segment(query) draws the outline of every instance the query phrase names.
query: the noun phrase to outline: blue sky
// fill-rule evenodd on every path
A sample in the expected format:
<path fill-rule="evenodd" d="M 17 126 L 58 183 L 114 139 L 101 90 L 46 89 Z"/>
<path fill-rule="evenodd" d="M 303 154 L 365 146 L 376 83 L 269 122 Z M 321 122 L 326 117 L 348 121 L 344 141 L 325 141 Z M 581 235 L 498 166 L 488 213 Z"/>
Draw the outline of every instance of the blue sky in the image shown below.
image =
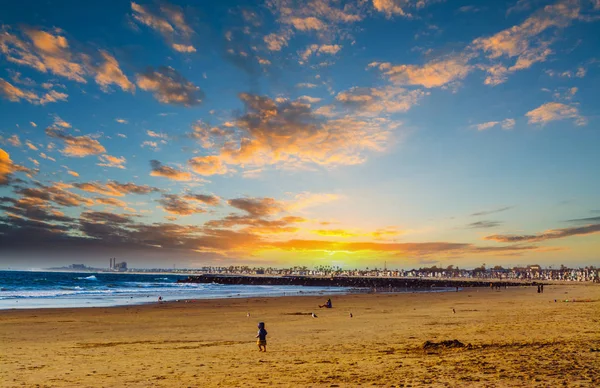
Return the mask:
<path fill-rule="evenodd" d="M 386 262 L 401 269 L 433 264 L 471 267 L 485 263 L 511 265 L 532 263 L 584 265 L 597 264 L 600 241 L 598 94 L 600 83 L 600 2 L 591 0 L 460 2 L 438 0 L 300 1 L 277 0 L 262 2 L 118 2 L 91 4 L 76 2 L 26 2 L 0 5 L 0 234 L 1 266 L 20 268 L 81 262 L 99 266 L 114 255 L 136 266 L 265 265 L 341 265 L 345 267 L 372 267 Z"/>

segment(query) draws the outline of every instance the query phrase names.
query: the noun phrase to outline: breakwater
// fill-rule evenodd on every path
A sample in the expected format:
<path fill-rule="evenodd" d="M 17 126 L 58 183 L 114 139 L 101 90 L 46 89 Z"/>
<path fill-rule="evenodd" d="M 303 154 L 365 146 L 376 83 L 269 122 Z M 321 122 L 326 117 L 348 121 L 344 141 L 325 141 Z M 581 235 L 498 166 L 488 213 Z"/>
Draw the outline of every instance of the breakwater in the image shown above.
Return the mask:
<path fill-rule="evenodd" d="M 178 283 L 212 283 L 228 285 L 279 285 L 338 287 L 371 288 L 388 288 L 395 289 L 408 288 L 421 289 L 443 287 L 458 287 L 462 288 L 471 287 L 500 287 L 537 285 L 537 282 L 521 282 L 449 279 L 423 278 L 399 278 L 377 277 L 325 277 L 303 276 L 254 276 L 234 275 L 204 274 L 203 275 L 191 276 L 185 279 L 178 280 Z"/>

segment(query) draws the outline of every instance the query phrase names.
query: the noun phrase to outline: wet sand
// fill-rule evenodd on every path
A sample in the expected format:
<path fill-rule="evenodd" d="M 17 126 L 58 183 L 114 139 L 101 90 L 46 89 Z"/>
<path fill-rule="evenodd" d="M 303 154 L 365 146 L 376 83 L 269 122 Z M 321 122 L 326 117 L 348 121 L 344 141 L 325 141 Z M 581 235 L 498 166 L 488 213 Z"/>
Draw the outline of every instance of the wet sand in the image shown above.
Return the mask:
<path fill-rule="evenodd" d="M 0 387 L 131 387 L 294 386 L 333 387 L 337 386 L 458 387 L 600 387 L 600 351 L 600 327 L 600 285 L 550 285 L 539 295 L 534 286 L 497 290 L 475 288 L 457 292 L 421 294 L 361 294 L 332 297 L 334 309 L 320 309 L 316 306 L 325 302 L 327 296 L 237 299 L 178 302 L 128 307 L 75 309 L 0 310 Z M 266 323 L 268 345 L 266 353 L 259 353 L 255 338 L 259 320 Z M 466 346 L 454 348 L 434 346 L 423 349 L 423 343 L 456 340 Z M 313 311 L 319 318 L 310 317 Z"/>

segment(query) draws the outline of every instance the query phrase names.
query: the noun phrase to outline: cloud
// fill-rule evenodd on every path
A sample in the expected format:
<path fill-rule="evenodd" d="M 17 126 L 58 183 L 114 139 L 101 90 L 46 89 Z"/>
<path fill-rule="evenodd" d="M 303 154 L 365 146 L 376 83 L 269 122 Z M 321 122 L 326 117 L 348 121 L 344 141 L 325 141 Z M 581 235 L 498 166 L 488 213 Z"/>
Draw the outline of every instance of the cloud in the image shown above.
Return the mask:
<path fill-rule="evenodd" d="M 494 121 L 478 124 L 471 125 L 471 128 L 475 128 L 479 131 L 483 131 L 494 127 L 499 125 L 504 129 L 508 130 L 514 128 L 515 123 L 515 119 L 505 119 L 501 121 Z"/>
<path fill-rule="evenodd" d="M 386 18 L 391 18 L 394 16 L 399 16 L 409 18 L 413 17 L 413 14 L 408 10 L 416 9 L 416 10 L 424 8 L 433 3 L 441 2 L 444 0 L 372 0 L 372 5 L 375 10 L 385 14 Z"/>
<path fill-rule="evenodd" d="M 300 211 L 304 209 L 336 201 L 341 198 L 339 195 L 330 193 L 320 193 L 302 192 L 295 195 L 294 198 L 286 203 L 285 208 L 290 211 Z"/>
<path fill-rule="evenodd" d="M 114 198 L 96 197 L 93 199 L 96 204 L 100 204 L 109 206 L 113 206 L 122 208 L 126 208 L 128 206 L 126 202 L 116 199 Z"/>
<path fill-rule="evenodd" d="M 200 104 L 205 95 L 200 88 L 196 86 L 186 79 L 174 69 L 169 67 L 160 67 L 156 70 L 150 68 L 144 73 L 137 74 L 137 85 L 144 90 L 153 92 L 154 97 L 161 103 L 176 105 L 191 106 Z"/>
<path fill-rule="evenodd" d="M 315 88 L 319 85 L 317 85 L 313 83 L 299 83 L 295 85 L 297 86 L 295 87 L 300 88 Z"/>
<path fill-rule="evenodd" d="M 228 200 L 227 203 L 233 207 L 247 212 L 250 216 L 257 217 L 263 217 L 272 215 L 284 211 L 286 205 L 272 198 L 250 198 L 239 198 Z"/>
<path fill-rule="evenodd" d="M 153 151 L 157 151 L 159 150 L 158 143 L 153 141 L 145 141 L 141 143 L 141 147 L 143 148 L 148 147 L 152 149 Z"/>
<path fill-rule="evenodd" d="M 575 20 L 581 19 L 582 2 L 577 0 L 563 0 L 542 8 L 520 24 L 504 30 L 490 37 L 474 39 L 471 46 L 473 50 L 482 50 L 490 60 L 497 60 L 501 58 L 515 58 L 513 66 L 495 65 L 489 66 L 487 70 L 489 74 L 485 84 L 496 85 L 503 82 L 508 74 L 518 70 L 526 69 L 539 62 L 544 62 L 553 52 L 550 47 L 555 39 L 554 37 L 544 37 L 543 33 L 551 28 L 562 29 L 567 27 Z"/>
<path fill-rule="evenodd" d="M 0 95 L 4 98 L 12 102 L 19 102 L 22 100 L 35 104 L 44 105 L 49 103 L 67 100 L 68 96 L 67 94 L 58 92 L 53 90 L 46 93 L 40 97 L 36 92 L 21 89 L 0 78 Z"/>
<path fill-rule="evenodd" d="M 174 214 L 181 216 L 186 216 L 198 213 L 205 213 L 206 211 L 204 209 L 190 205 L 190 204 L 176 195 L 170 194 L 163 194 L 161 199 L 156 202 L 159 202 L 165 211 Z"/>
<path fill-rule="evenodd" d="M 160 138 L 165 139 L 167 138 L 167 135 L 162 133 L 158 133 L 150 130 L 147 130 L 146 132 L 148 136 L 156 138 Z"/>
<path fill-rule="evenodd" d="M 484 237 L 485 240 L 489 240 L 506 243 L 538 242 L 553 239 L 557 239 L 575 236 L 593 234 L 600 232 L 600 224 L 592 224 L 584 226 L 564 228 L 560 229 L 551 229 L 538 234 L 528 235 L 492 235 Z"/>
<path fill-rule="evenodd" d="M 115 120 L 117 123 L 124 124 L 128 124 L 128 120 L 120 118 L 116 118 Z"/>
<path fill-rule="evenodd" d="M 95 73 L 96 71 L 95 79 L 96 83 L 100 86 L 103 91 L 108 91 L 111 84 L 114 84 L 118 86 L 124 91 L 135 92 L 135 85 L 129 81 L 129 80 L 122 72 L 116 59 L 105 51 L 100 50 L 100 53 L 104 61 L 100 65 L 95 67 Z"/>
<path fill-rule="evenodd" d="M 211 206 L 216 206 L 220 204 L 221 199 L 218 197 L 214 195 L 198 194 L 191 194 L 191 193 L 183 196 L 184 199 L 191 201 L 195 201 Z"/>
<path fill-rule="evenodd" d="M 312 111 L 310 105 L 303 102 L 280 99 L 273 100 L 264 96 L 242 93 L 240 98 L 246 106 L 245 113 L 234 122 L 239 131 L 223 132 L 202 131 L 203 143 L 212 144 L 212 149 L 220 148 L 220 154 L 209 157 L 201 157 L 200 161 L 208 160 L 213 165 L 220 167 L 221 173 L 225 173 L 224 164 L 229 164 L 255 168 L 266 165 L 279 164 L 293 168 L 299 168 L 311 164 L 327 166 L 360 164 L 365 161 L 364 152 L 369 151 L 382 151 L 388 143 L 393 129 L 399 124 L 380 117 L 371 119 L 358 117 L 351 114 L 344 114 L 337 118 L 325 118 Z"/>
<path fill-rule="evenodd" d="M 132 1 L 131 8 L 133 12 L 132 16 L 134 20 L 154 30 L 160 34 L 168 45 L 176 51 L 183 53 L 191 53 L 196 52 L 196 48 L 191 44 L 191 39 L 195 32 L 186 21 L 185 13 L 181 7 L 163 2 L 160 5 L 158 9 L 153 10 L 148 6 L 142 6 Z"/>
<path fill-rule="evenodd" d="M 2 141 L 5 143 L 7 143 L 14 147 L 21 147 L 22 145 L 22 144 L 17 134 L 13 134 L 12 136 L 4 140 L 2 139 L 0 139 L 0 141 Z"/>
<path fill-rule="evenodd" d="M 97 223 L 104 223 L 125 224 L 129 224 L 133 222 L 131 215 L 127 215 L 96 211 L 86 211 L 81 213 L 80 217 L 85 220 Z"/>
<path fill-rule="evenodd" d="M 575 219 L 571 219 L 566 221 L 566 222 L 579 223 L 600 223 L 600 216 L 596 217 L 583 218 Z"/>
<path fill-rule="evenodd" d="M 66 128 L 71 128 L 71 124 L 60 118 L 59 116 L 55 115 L 54 116 L 54 125 L 59 127 Z"/>
<path fill-rule="evenodd" d="M 484 83 L 493 86 L 504 82 L 509 75 L 517 71 L 527 69 L 536 63 L 546 61 L 553 52 L 551 45 L 558 39 L 548 32 L 554 29 L 559 30 L 570 26 L 574 20 L 590 21 L 595 19 L 583 16 L 582 11 L 589 9 L 589 2 L 577 0 L 559 0 L 554 4 L 545 6 L 521 23 L 501 31 L 491 36 L 476 38 L 461 52 L 432 60 L 422 65 L 395 65 L 388 62 L 381 63 L 377 62 L 371 63 L 368 67 L 376 67 L 393 82 L 400 85 L 419 85 L 429 88 L 450 86 L 462 80 L 473 70 L 479 69 L 488 73 Z M 381 11 L 390 15 L 404 10 L 399 4 L 408 2 L 387 0 L 374 0 Z"/>
<path fill-rule="evenodd" d="M 92 205 L 95 203 L 88 198 L 82 196 L 66 190 L 73 187 L 67 184 L 55 183 L 51 186 L 47 186 L 42 184 L 37 183 L 35 188 L 19 188 L 15 190 L 16 193 L 21 195 L 20 203 L 26 203 L 31 206 L 47 207 L 47 202 L 51 201 L 60 206 L 71 207 L 76 207 L 84 205 Z"/>
<path fill-rule="evenodd" d="M 289 44 L 290 40 L 299 32 L 304 34 L 315 33 L 325 46 L 332 46 L 325 50 L 333 49 L 334 41 L 341 39 L 348 39 L 350 35 L 347 26 L 364 19 L 364 3 L 350 3 L 342 4 L 336 1 L 326 0 L 301 0 L 297 1 L 279 0 L 267 2 L 267 6 L 276 18 L 280 27 L 279 31 L 268 34 L 263 39 L 268 51 L 280 51 Z"/>
<path fill-rule="evenodd" d="M 491 228 L 496 227 L 502 224 L 502 222 L 498 221 L 492 221 L 482 220 L 484 221 L 479 221 L 471 223 L 466 227 L 472 229 L 487 228 Z"/>
<path fill-rule="evenodd" d="M 26 144 L 26 145 L 29 149 L 34 151 L 38 151 L 38 148 L 28 140 L 27 140 L 25 144 Z"/>
<path fill-rule="evenodd" d="M 0 186 L 8 183 L 10 176 L 14 171 L 14 166 L 12 161 L 8 153 L 2 149 L 0 149 Z"/>
<path fill-rule="evenodd" d="M 530 119 L 527 121 L 531 124 L 537 124 L 544 125 L 549 122 L 554 121 L 568 119 L 573 119 L 577 125 L 583 125 L 587 124 L 586 118 L 580 115 L 577 107 L 572 105 L 568 105 L 556 102 L 550 102 L 544 104 L 537 108 L 526 113 L 526 116 Z"/>
<path fill-rule="evenodd" d="M 111 181 L 106 184 L 102 184 L 98 182 L 75 183 L 73 186 L 81 190 L 104 195 L 120 197 L 129 194 L 134 194 L 143 195 L 161 191 L 157 188 L 146 185 L 139 185 L 132 183 L 120 183 L 116 181 Z"/>
<path fill-rule="evenodd" d="M 106 152 L 106 149 L 96 140 L 88 136 L 72 136 L 57 128 L 51 127 L 46 129 L 46 134 L 50 137 L 60 139 L 64 141 L 65 145 L 62 151 L 61 151 L 64 155 L 74 157 L 82 157 L 101 154 Z"/>
<path fill-rule="evenodd" d="M 151 171 L 150 175 L 153 176 L 165 177 L 166 178 L 178 181 L 188 181 L 192 179 L 191 174 L 168 166 L 163 165 L 160 161 L 156 160 L 151 160 L 150 162 L 152 171 Z"/>
<path fill-rule="evenodd" d="M 76 61 L 75 55 L 71 52 L 68 41 L 64 36 L 60 35 L 60 30 L 57 30 L 53 33 L 30 28 L 24 28 L 23 33 L 27 40 L 23 40 L 7 31 L 4 31 L 0 36 L 0 50 L 6 57 L 8 61 L 22 65 L 29 66 L 41 72 L 49 72 L 56 75 L 65 77 L 77 82 L 86 83 L 84 77 L 86 73 L 84 66 Z"/>
<path fill-rule="evenodd" d="M 312 230 L 311 233 L 317 234 L 322 236 L 335 237 L 340 237 L 342 238 L 355 237 L 360 235 L 343 229 L 320 229 L 318 230 Z"/>
<path fill-rule="evenodd" d="M 279 35 L 275 33 L 272 33 L 264 37 L 264 42 L 266 43 L 268 50 L 273 51 L 281 51 L 283 47 L 287 46 L 288 44 L 288 37 L 285 35 Z"/>
<path fill-rule="evenodd" d="M 133 92 L 135 87 L 122 72 L 116 59 L 106 51 L 100 50 L 92 55 L 78 53 L 72 51 L 68 41 L 62 30 L 58 29 L 47 31 L 31 28 L 23 28 L 21 37 L 11 33 L 9 29 L 5 27 L 0 34 L 0 52 L 4 54 L 8 61 L 33 68 L 38 71 L 64 77 L 79 83 L 87 83 L 86 77 L 93 77 L 104 92 L 108 91 L 108 86 L 112 84 L 119 86 L 122 90 Z M 35 93 L 31 92 L 22 98 L 32 102 L 36 101 L 41 104 L 66 100 L 68 96 L 64 93 L 51 91 L 40 97 L 34 97 Z M 44 87 L 50 88 L 55 85 L 45 82 Z"/>
<path fill-rule="evenodd" d="M 406 112 L 413 106 L 417 104 L 422 97 L 429 94 L 420 90 L 409 90 L 398 87 L 389 86 L 378 88 L 355 87 L 345 91 L 341 92 L 336 95 L 336 100 L 342 103 L 346 107 L 358 110 L 367 113 L 374 114 L 387 113 Z"/>
<path fill-rule="evenodd" d="M 336 44 L 332 45 L 326 44 L 321 45 L 315 44 L 311 44 L 313 45 L 308 46 L 305 50 L 300 53 L 300 57 L 305 61 L 309 59 L 310 56 L 315 55 L 319 55 L 323 54 L 334 55 L 341 50 L 342 46 Z"/>
<path fill-rule="evenodd" d="M 441 87 L 451 83 L 459 81 L 465 78 L 473 68 L 468 63 L 469 56 L 454 55 L 449 57 L 432 61 L 421 66 L 417 65 L 393 65 L 388 62 L 383 63 L 373 62 L 368 67 L 376 67 L 394 83 L 400 85 L 419 85 L 428 88 Z"/>
<path fill-rule="evenodd" d="M 206 228 L 233 228 L 242 227 L 239 231 L 247 233 L 262 234 L 270 234 L 293 233 L 298 231 L 298 227 L 295 226 L 295 224 L 307 221 L 304 218 L 292 216 L 288 216 L 273 220 L 266 219 L 258 216 L 248 215 L 241 215 L 231 214 L 220 220 L 211 220 L 204 224 Z"/>
<path fill-rule="evenodd" d="M 126 158 L 124 157 L 117 157 L 106 154 L 99 156 L 99 159 L 100 163 L 96 164 L 99 166 L 117 168 L 121 169 L 125 169 Z"/>
<path fill-rule="evenodd" d="M 513 208 L 513 206 L 506 206 L 508 207 L 504 207 L 491 210 L 487 211 L 482 211 L 476 212 L 471 214 L 471 216 L 480 216 L 492 214 L 502 212 L 509 210 Z"/>
<path fill-rule="evenodd" d="M 203 156 L 199 157 L 195 157 L 189 160 L 188 159 L 188 164 L 192 169 L 195 172 L 200 175 L 206 176 L 217 175 L 222 175 L 227 173 L 228 169 L 217 156 Z"/>

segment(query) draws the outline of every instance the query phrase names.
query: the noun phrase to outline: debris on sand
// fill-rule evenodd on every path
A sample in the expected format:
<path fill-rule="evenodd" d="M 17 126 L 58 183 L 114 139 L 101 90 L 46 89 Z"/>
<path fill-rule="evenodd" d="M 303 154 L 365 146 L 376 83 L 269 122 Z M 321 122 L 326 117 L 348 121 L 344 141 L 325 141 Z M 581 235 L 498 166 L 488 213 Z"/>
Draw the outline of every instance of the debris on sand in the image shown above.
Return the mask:
<path fill-rule="evenodd" d="M 447 340 L 439 342 L 427 341 L 421 346 L 425 350 L 429 349 L 448 348 L 461 348 L 468 347 L 468 345 L 466 345 L 459 341 L 455 339 L 453 340 Z"/>

